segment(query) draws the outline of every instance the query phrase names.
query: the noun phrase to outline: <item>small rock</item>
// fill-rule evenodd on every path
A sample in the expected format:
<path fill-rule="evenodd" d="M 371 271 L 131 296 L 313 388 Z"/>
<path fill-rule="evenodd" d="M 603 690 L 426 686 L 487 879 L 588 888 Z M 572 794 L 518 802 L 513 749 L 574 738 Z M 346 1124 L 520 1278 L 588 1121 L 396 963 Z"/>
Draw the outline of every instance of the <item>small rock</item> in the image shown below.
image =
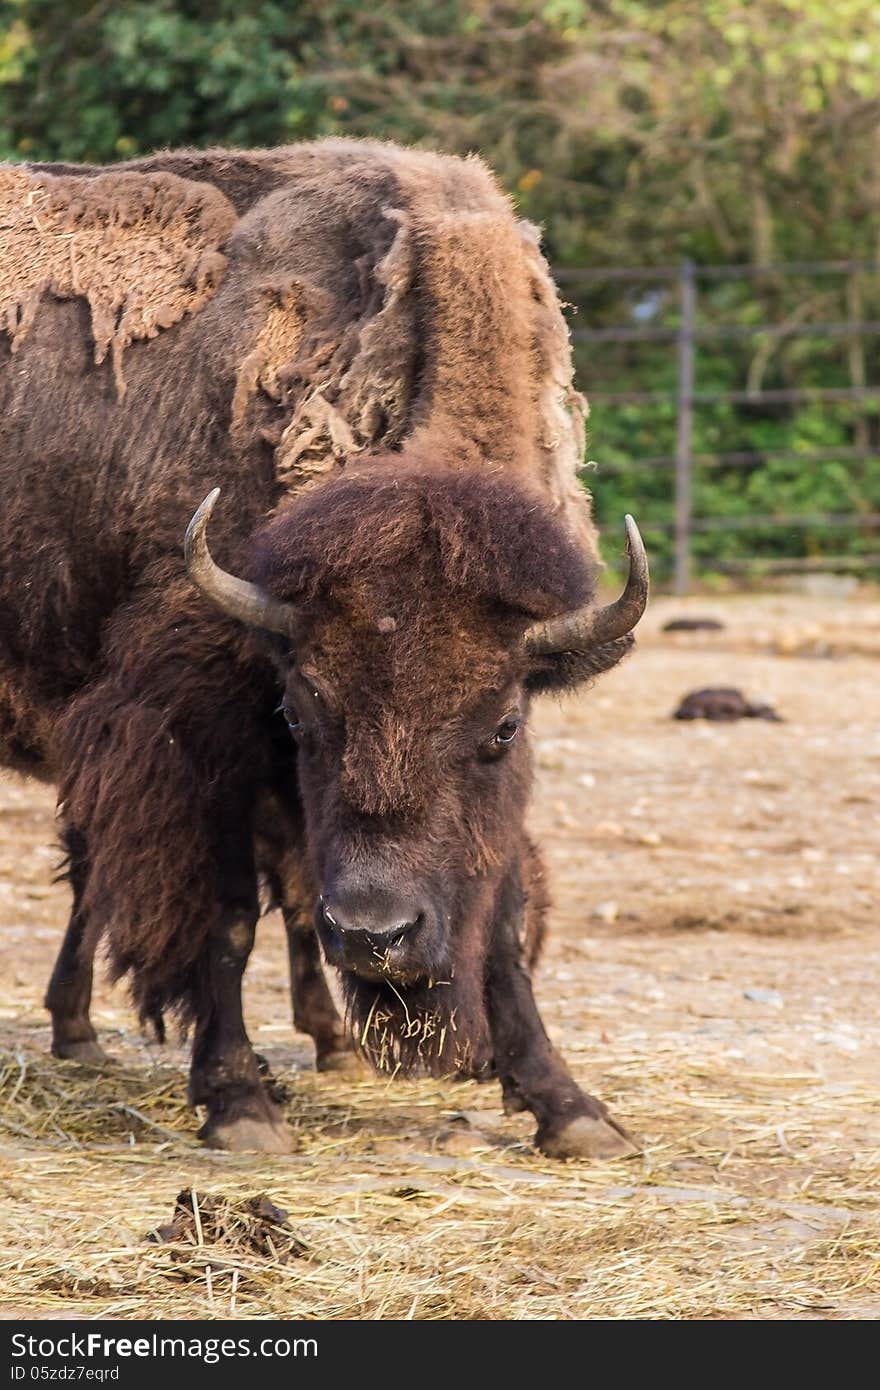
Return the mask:
<path fill-rule="evenodd" d="M 860 1044 L 858 1039 L 843 1031 L 842 1026 L 841 1028 L 815 1034 L 815 1041 L 822 1045 L 830 1045 L 849 1054 L 854 1054 L 860 1051 Z"/>
<path fill-rule="evenodd" d="M 593 913 L 594 917 L 608 924 L 614 923 L 619 918 L 619 905 L 613 901 L 608 901 L 597 904 Z"/>
<path fill-rule="evenodd" d="M 595 824 L 593 828 L 593 834 L 600 836 L 611 836 L 616 838 L 624 836 L 624 827 L 619 823 L 611 821 L 602 821 Z"/>
<path fill-rule="evenodd" d="M 782 629 L 776 634 L 775 649 L 778 655 L 791 655 L 798 651 L 801 644 L 798 632 L 794 629 Z"/>
<path fill-rule="evenodd" d="M 752 1002 L 766 1004 L 776 1007 L 782 1007 L 784 1001 L 782 996 L 777 990 L 755 987 L 744 990 L 744 998 Z"/>
<path fill-rule="evenodd" d="M 743 781 L 760 789 L 772 791 L 786 790 L 786 784 L 775 777 L 769 775 L 764 771 L 749 769 L 743 772 L 742 777 Z M 767 802 L 767 809 L 772 812 L 772 802 Z"/>
<path fill-rule="evenodd" d="M 468 1156 L 488 1147 L 490 1142 L 486 1136 L 477 1130 L 466 1129 L 457 1127 L 442 1131 L 437 1137 L 437 1146 L 442 1152 L 451 1156 Z"/>

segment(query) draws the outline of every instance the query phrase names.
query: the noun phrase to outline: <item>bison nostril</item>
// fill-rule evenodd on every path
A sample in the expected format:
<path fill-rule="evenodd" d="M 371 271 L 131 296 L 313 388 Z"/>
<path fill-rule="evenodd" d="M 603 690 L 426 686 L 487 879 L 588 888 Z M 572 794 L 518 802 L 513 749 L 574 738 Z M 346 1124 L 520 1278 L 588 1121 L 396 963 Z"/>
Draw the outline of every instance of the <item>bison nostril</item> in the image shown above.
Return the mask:
<path fill-rule="evenodd" d="M 399 944 L 423 922 L 424 914 L 420 913 L 412 919 L 402 922 L 391 928 L 388 932 L 383 934 L 381 939 L 386 945 L 395 946 Z"/>
<path fill-rule="evenodd" d="M 424 921 L 424 914 L 412 909 L 383 912 L 380 905 L 368 900 L 353 903 L 341 902 L 338 896 L 320 898 L 317 911 L 319 927 L 324 928 L 328 938 L 341 946 L 344 942 L 351 947 L 364 946 L 371 950 L 384 951 L 397 946 Z"/>

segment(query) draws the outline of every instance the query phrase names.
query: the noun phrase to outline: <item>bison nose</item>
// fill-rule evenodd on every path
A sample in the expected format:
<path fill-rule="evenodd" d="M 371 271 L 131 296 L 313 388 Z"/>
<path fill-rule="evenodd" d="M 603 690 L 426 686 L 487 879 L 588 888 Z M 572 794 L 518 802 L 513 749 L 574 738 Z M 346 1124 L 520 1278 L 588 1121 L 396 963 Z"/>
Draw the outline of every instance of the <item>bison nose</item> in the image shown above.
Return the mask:
<path fill-rule="evenodd" d="M 415 929 L 423 918 L 421 910 L 412 903 L 392 899 L 386 895 L 347 895 L 338 891 L 331 896 L 327 895 L 321 899 L 321 913 L 324 923 L 337 937 L 341 944 L 368 943 L 383 947 L 395 946 L 411 931 Z"/>

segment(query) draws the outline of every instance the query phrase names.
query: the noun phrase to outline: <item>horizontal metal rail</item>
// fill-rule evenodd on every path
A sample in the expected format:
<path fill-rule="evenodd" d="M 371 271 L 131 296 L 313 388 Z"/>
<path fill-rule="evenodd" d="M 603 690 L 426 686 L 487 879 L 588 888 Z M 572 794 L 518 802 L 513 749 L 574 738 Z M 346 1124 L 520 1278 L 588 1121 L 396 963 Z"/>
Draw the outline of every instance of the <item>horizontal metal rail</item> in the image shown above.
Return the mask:
<path fill-rule="evenodd" d="M 820 573 L 836 570 L 872 570 L 880 567 L 880 552 L 866 555 L 835 555 L 792 557 L 767 557 L 757 556 L 739 557 L 735 559 L 713 561 L 713 568 L 726 573 L 734 573 L 744 570 L 753 569 L 776 573 Z"/>
<path fill-rule="evenodd" d="M 746 279 L 770 279 L 778 275 L 830 276 L 851 274 L 856 272 L 880 273 L 880 263 L 860 260 L 840 260 L 825 262 L 797 261 L 773 264 L 769 266 L 741 265 L 694 266 L 695 276 L 705 280 Z M 656 282 L 660 280 L 676 280 L 680 274 L 680 265 L 659 265 L 655 267 L 560 267 L 554 269 L 554 278 L 561 283 L 584 281 L 597 282 Z"/>
<path fill-rule="evenodd" d="M 715 325 L 696 327 L 692 336 L 698 341 L 720 341 L 758 337 L 780 339 L 811 336 L 832 339 L 880 335 L 880 321 L 840 322 L 793 324 Z M 603 329 L 572 329 L 570 336 L 576 342 L 676 342 L 681 329 L 674 327 L 645 326 L 611 327 Z"/>
<path fill-rule="evenodd" d="M 714 392 L 695 391 L 691 397 L 692 403 L 703 404 L 721 403 L 755 406 L 763 404 L 798 404 L 842 402 L 852 400 L 880 399 L 880 385 L 870 387 L 773 389 L 754 391 L 743 390 Z M 677 400 L 677 391 L 672 389 L 668 391 L 636 392 L 589 392 L 589 401 L 617 405 L 631 404 L 648 405 Z"/>
<path fill-rule="evenodd" d="M 827 554 L 783 557 L 750 554 L 733 558 L 712 558 L 711 569 L 719 573 L 733 574 L 752 570 L 763 573 L 782 574 L 787 572 L 796 573 L 819 573 L 839 571 L 872 571 L 880 568 L 880 551 L 863 554 Z M 652 556 L 652 570 L 655 575 L 668 575 L 674 566 L 674 556 L 670 554 Z"/>
<path fill-rule="evenodd" d="M 747 450 L 723 451 L 716 454 L 694 454 L 692 461 L 695 466 L 702 468 L 753 467 L 772 462 L 790 461 L 798 463 L 825 462 L 832 459 L 842 462 L 861 462 L 880 458 L 880 448 L 867 449 L 844 445 L 836 446 L 829 445 L 826 449 L 805 451 L 789 450 Z M 676 467 L 676 458 L 671 455 L 636 457 L 622 461 L 613 460 L 589 463 L 577 471 L 585 479 L 615 472 L 669 468 Z"/>
<path fill-rule="evenodd" d="M 823 527 L 833 529 L 880 529 L 880 513 L 827 513 L 793 514 L 767 513 L 767 514 L 696 517 L 690 518 L 690 529 L 695 532 L 704 532 L 721 529 L 728 530 L 747 530 L 765 527 L 778 529 Z M 672 531 L 676 527 L 673 521 L 653 521 L 640 515 L 639 520 L 640 529 L 647 531 Z"/>

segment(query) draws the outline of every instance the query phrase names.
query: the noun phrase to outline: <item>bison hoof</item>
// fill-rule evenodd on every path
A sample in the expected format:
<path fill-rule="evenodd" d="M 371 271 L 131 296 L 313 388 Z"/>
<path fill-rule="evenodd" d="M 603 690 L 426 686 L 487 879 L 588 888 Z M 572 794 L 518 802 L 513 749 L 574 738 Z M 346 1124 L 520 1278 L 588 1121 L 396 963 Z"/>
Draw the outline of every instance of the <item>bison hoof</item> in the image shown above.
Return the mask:
<path fill-rule="evenodd" d="M 320 1072 L 332 1072 L 363 1075 L 365 1071 L 365 1065 L 359 1056 L 347 1046 L 342 1046 L 316 1055 L 316 1070 Z"/>
<path fill-rule="evenodd" d="M 615 1121 L 583 1115 L 575 1118 L 560 1130 L 547 1134 L 538 1134 L 537 1145 L 546 1156 L 559 1159 L 579 1158 L 597 1161 L 635 1157 L 640 1153 L 639 1147 Z"/>
<path fill-rule="evenodd" d="M 99 1065 L 104 1064 L 109 1060 L 107 1054 L 96 1040 L 83 1040 L 79 1041 L 62 1041 L 54 1042 L 52 1046 L 52 1055 L 58 1058 L 93 1065 Z"/>
<path fill-rule="evenodd" d="M 523 1112 L 528 1109 L 526 1101 L 516 1092 L 511 1091 L 503 1093 L 503 1108 L 504 1114 L 508 1116 Z"/>
<path fill-rule="evenodd" d="M 294 1143 L 292 1135 L 283 1121 L 260 1116 L 242 1115 L 234 1118 L 208 1119 L 197 1135 L 208 1147 L 231 1152 L 260 1152 L 268 1154 L 289 1154 L 294 1152 Z"/>

